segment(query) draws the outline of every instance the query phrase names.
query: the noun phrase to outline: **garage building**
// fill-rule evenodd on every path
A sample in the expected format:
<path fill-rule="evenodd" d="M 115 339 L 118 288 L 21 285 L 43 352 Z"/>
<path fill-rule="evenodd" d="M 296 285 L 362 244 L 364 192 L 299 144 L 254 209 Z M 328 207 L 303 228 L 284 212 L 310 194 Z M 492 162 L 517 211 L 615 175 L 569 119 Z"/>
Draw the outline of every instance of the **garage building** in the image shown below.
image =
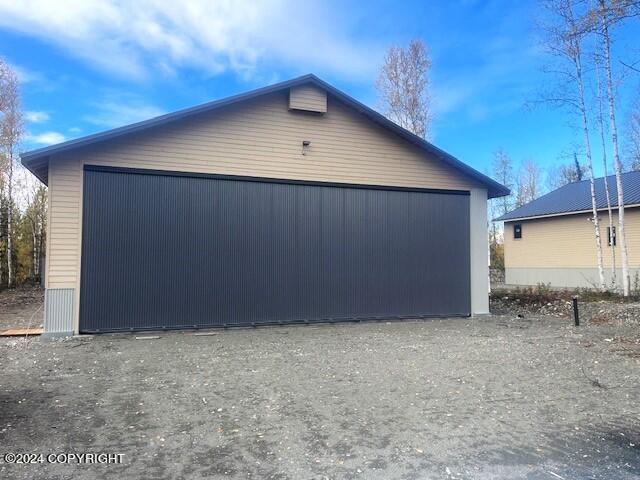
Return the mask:
<path fill-rule="evenodd" d="M 286 82 L 23 154 L 22 163 L 50 188 L 45 281 L 45 332 L 48 336 L 98 332 L 341 321 L 364 319 L 463 316 L 488 313 L 487 199 L 508 194 L 506 188 L 314 76 L 308 75 Z"/>

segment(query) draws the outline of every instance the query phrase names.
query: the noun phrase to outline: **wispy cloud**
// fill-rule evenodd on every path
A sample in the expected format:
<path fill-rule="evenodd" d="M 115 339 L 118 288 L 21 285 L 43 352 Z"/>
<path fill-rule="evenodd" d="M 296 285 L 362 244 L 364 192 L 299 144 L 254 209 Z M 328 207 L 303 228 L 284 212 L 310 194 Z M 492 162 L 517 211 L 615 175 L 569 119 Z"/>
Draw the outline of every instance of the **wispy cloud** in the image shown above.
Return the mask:
<path fill-rule="evenodd" d="M 15 73 L 20 83 L 23 84 L 29 83 L 38 82 L 42 81 L 44 77 L 41 73 L 24 67 L 20 65 L 14 63 L 10 63 L 10 67 Z M 1 2 L 0 4 L 0 11 L 1 9 Z"/>
<path fill-rule="evenodd" d="M 107 128 L 112 128 L 133 123 L 155 117 L 167 113 L 162 109 L 154 105 L 145 102 L 144 99 L 132 94 L 108 94 L 100 101 L 92 104 L 92 113 L 83 117 L 83 120 L 100 127 Z"/>
<path fill-rule="evenodd" d="M 31 143 L 39 145 L 50 145 L 60 143 L 65 141 L 66 137 L 62 134 L 58 132 L 52 131 L 42 133 L 38 134 L 30 134 L 26 136 L 26 140 Z"/>
<path fill-rule="evenodd" d="M 510 114 L 522 109 L 532 90 L 536 89 L 538 80 L 536 67 L 541 52 L 531 43 L 530 20 L 535 9 L 530 2 L 511 2 L 508 9 L 503 2 L 464 0 L 462 7 L 450 8 L 447 12 L 457 17 L 447 18 L 447 22 L 434 38 L 438 48 L 434 49 L 433 68 L 433 109 L 436 122 L 450 122 L 458 125 L 462 122 L 472 124 Z"/>
<path fill-rule="evenodd" d="M 443 76 L 437 76 L 434 82 L 433 97 L 433 107 L 436 117 L 443 117 L 453 114 L 461 114 L 472 122 L 485 120 L 496 114 L 506 114 L 523 108 L 526 100 L 536 86 L 535 80 L 531 79 L 537 53 L 533 50 L 521 50 L 516 52 L 516 48 L 497 39 L 477 49 L 477 61 L 462 69 L 450 71 Z"/>
<path fill-rule="evenodd" d="M 208 74 L 231 71 L 242 77 L 251 77 L 260 64 L 267 62 L 284 64 L 297 70 L 319 69 L 354 76 L 370 75 L 380 52 L 376 46 L 359 42 L 350 37 L 347 26 L 335 20 L 335 9 L 324 1 L 302 2 L 294 0 L 266 0 L 259 2 L 251 0 L 225 1 L 192 0 L 184 2 L 170 2 L 159 0 L 144 0 L 137 2 L 98 0 L 34 0 L 28 1 L 0 0 L 0 26 L 42 39 L 56 45 L 93 66 L 128 78 L 143 79 L 153 74 L 171 75 L 178 68 L 195 68 Z"/>
<path fill-rule="evenodd" d="M 31 123 L 42 123 L 48 121 L 50 117 L 48 113 L 43 111 L 26 111 L 24 114 L 24 118 Z"/>
<path fill-rule="evenodd" d="M 433 87 L 433 110 L 436 115 L 443 115 L 454 112 L 460 108 L 476 95 L 476 88 L 468 82 L 458 82 L 454 79 L 450 78 L 443 85 L 437 84 Z"/>

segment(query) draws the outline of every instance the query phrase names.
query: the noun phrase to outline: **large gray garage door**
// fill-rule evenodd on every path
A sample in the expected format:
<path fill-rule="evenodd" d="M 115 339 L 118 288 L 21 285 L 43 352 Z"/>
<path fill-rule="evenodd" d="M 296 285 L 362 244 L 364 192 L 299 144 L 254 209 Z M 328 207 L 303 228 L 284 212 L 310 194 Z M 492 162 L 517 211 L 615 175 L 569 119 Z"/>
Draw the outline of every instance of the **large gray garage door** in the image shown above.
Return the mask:
<path fill-rule="evenodd" d="M 460 193 L 271 181 L 237 177 L 214 177 L 86 167 L 84 181 L 83 233 L 80 330 L 86 332 L 351 320 L 356 319 L 466 315 L 470 314 L 469 241 L 469 196 Z"/>

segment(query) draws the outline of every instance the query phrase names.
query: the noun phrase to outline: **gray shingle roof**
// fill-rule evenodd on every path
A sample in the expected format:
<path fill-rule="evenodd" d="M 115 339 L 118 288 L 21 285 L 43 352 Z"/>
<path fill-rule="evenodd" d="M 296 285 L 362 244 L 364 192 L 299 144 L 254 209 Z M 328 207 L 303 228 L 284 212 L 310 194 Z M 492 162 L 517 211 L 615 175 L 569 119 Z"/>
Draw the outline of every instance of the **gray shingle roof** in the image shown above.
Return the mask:
<path fill-rule="evenodd" d="M 590 180 L 585 180 L 565 185 L 494 220 L 500 221 L 529 218 L 556 214 L 571 213 L 591 210 Z M 625 205 L 640 205 L 640 172 L 628 172 L 621 175 Z M 598 209 L 607 208 L 604 181 L 604 177 L 595 179 L 596 200 Z M 610 194 L 611 206 L 617 206 L 617 192 L 615 176 L 606 176 Z"/>

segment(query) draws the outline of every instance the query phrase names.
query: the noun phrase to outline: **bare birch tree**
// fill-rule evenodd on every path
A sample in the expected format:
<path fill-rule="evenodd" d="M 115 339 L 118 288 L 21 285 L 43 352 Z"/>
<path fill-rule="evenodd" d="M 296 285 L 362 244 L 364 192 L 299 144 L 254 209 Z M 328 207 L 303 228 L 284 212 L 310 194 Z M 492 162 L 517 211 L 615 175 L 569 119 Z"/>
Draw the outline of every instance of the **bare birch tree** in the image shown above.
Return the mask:
<path fill-rule="evenodd" d="M 494 199 L 490 202 L 491 210 L 491 217 L 496 218 L 509 212 L 515 206 L 514 197 L 515 174 L 513 163 L 509 155 L 502 149 L 498 149 L 494 154 L 492 165 L 492 175 L 498 182 L 507 187 L 511 191 L 510 195 L 501 197 Z M 499 222 L 492 222 L 490 232 L 490 263 L 492 268 L 504 271 L 504 260 L 503 229 Z"/>
<path fill-rule="evenodd" d="M 514 188 L 514 170 L 513 163 L 509 155 L 502 149 L 498 149 L 494 154 L 492 169 L 493 178 L 513 192 Z M 510 195 L 501 197 L 496 199 L 498 206 L 498 215 L 504 215 L 514 208 L 513 194 Z"/>
<path fill-rule="evenodd" d="M 43 263 L 45 256 L 47 209 L 47 188 L 29 172 L 22 167 L 18 170 L 16 181 L 17 213 L 23 212 L 18 221 L 23 224 L 22 233 L 22 247 L 17 247 L 30 252 L 30 261 L 26 262 L 22 259 L 24 268 L 25 262 L 29 268 L 27 277 L 33 282 L 41 281 Z"/>
<path fill-rule="evenodd" d="M 523 162 L 518 173 L 516 183 L 516 197 L 515 206 L 519 207 L 537 198 L 541 193 L 541 189 L 542 171 L 539 165 L 535 161 L 528 159 Z"/>
<path fill-rule="evenodd" d="M 620 244 L 623 291 L 624 296 L 630 296 L 630 280 L 628 254 L 625 227 L 625 216 L 624 193 L 621 175 L 623 169 L 619 151 L 619 144 L 616 114 L 616 104 L 611 54 L 611 29 L 623 19 L 631 15 L 637 15 L 640 3 L 635 1 L 621 0 L 597 0 L 597 6 L 590 11 L 590 25 L 599 38 L 603 55 L 602 63 L 605 75 L 607 100 L 608 99 L 610 131 L 613 154 L 613 160 L 617 191 L 618 203 L 618 223 L 617 238 Z"/>
<path fill-rule="evenodd" d="M 0 158 L 5 179 L 7 219 L 6 237 L 7 257 L 7 283 L 10 288 L 14 283 L 13 246 L 13 238 L 14 190 L 14 182 L 15 166 L 18 161 L 18 150 L 23 132 L 23 127 L 17 76 L 5 61 L 0 58 Z"/>
<path fill-rule="evenodd" d="M 413 39 L 406 48 L 395 46 L 390 47 L 385 54 L 384 61 L 376 84 L 384 113 L 397 124 L 423 138 L 427 138 L 430 134 L 431 110 L 429 86 L 430 84 L 429 77 L 431 65 L 431 61 L 426 47 L 420 39 Z"/>
<path fill-rule="evenodd" d="M 604 177 L 603 180 L 607 205 L 608 223 L 608 231 L 609 245 L 611 253 L 611 285 L 614 290 L 617 289 L 617 280 L 616 251 L 617 241 L 615 231 L 608 176 L 607 147 L 605 137 L 605 127 L 603 107 L 603 94 L 601 78 L 601 66 L 598 55 L 594 55 L 596 87 L 597 119 L 601 146 Z"/>
<path fill-rule="evenodd" d="M 41 281 L 45 251 L 46 233 L 47 197 L 47 190 L 45 186 L 41 184 L 37 184 L 32 187 L 31 196 L 31 200 L 25 212 L 24 217 L 29 223 L 31 231 L 31 252 L 32 258 L 30 276 L 33 281 Z"/>
<path fill-rule="evenodd" d="M 548 51 L 559 60 L 559 70 L 555 71 L 556 75 L 561 76 L 564 83 L 562 93 L 554 95 L 551 99 L 552 102 L 569 107 L 579 115 L 583 134 L 583 139 L 588 172 L 590 177 L 590 188 L 592 212 L 592 221 L 594 226 L 599 283 L 601 289 L 606 290 L 599 220 L 597 206 L 591 145 L 590 140 L 589 124 L 585 94 L 585 86 L 583 60 L 583 41 L 587 32 L 577 10 L 577 6 L 582 3 L 577 0 L 543 0 L 543 6 L 550 15 L 550 22 L 543 26 L 546 37 L 546 46 Z"/>
<path fill-rule="evenodd" d="M 574 161 L 568 164 L 550 166 L 547 171 L 547 186 L 549 190 L 554 190 L 568 184 L 584 180 L 585 170 L 578 160 L 576 152 L 573 154 Z"/>

